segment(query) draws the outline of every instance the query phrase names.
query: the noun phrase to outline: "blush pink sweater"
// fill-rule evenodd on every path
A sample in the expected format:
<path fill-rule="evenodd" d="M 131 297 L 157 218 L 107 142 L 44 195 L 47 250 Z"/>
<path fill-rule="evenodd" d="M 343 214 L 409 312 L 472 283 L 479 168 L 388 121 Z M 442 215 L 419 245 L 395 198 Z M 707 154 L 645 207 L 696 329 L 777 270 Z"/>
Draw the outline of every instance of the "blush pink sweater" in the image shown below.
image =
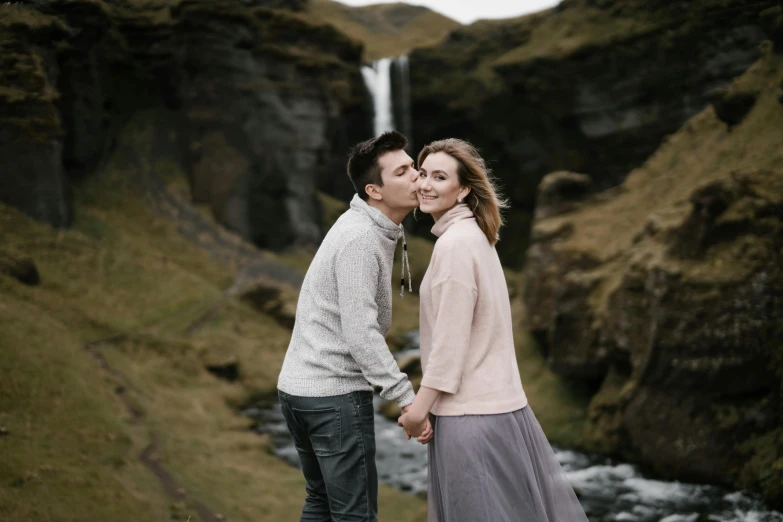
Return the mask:
<path fill-rule="evenodd" d="M 420 385 L 443 391 L 431 410 L 433 414 L 443 416 L 505 413 L 517 410 L 528 404 L 522 387 L 514 347 L 509 297 L 504 274 L 496 251 L 480 228 L 467 205 L 459 203 L 437 221 L 432 231 L 438 237 L 429 266 L 420 288 L 420 330 L 423 379 Z"/>

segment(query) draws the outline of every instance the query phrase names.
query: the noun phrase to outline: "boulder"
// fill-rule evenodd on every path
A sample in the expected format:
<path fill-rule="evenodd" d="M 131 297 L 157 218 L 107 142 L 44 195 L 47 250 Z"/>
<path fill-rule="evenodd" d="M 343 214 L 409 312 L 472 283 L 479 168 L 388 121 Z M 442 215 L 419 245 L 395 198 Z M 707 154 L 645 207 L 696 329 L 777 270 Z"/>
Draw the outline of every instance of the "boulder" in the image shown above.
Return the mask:
<path fill-rule="evenodd" d="M 263 277 L 243 284 L 241 288 L 232 289 L 231 294 L 239 296 L 241 300 L 246 302 L 261 312 L 271 316 L 279 323 L 289 329 L 293 329 L 295 321 L 296 312 L 297 294 L 296 290 L 286 284 Z"/>
<path fill-rule="evenodd" d="M 717 89 L 713 93 L 711 102 L 716 114 L 720 120 L 731 126 L 735 125 L 741 122 L 747 114 L 754 106 L 758 93 L 752 92 L 734 91 L 727 89 Z"/>
<path fill-rule="evenodd" d="M 0 250 L 0 274 L 8 275 L 29 286 L 34 286 L 40 284 L 40 275 L 33 259 L 27 256 L 21 255 Z"/>
<path fill-rule="evenodd" d="M 539 184 L 535 214 L 536 218 L 541 218 L 565 212 L 571 209 L 573 205 L 583 199 L 593 191 L 592 182 L 589 176 L 565 171 L 551 173 L 545 176 Z"/>

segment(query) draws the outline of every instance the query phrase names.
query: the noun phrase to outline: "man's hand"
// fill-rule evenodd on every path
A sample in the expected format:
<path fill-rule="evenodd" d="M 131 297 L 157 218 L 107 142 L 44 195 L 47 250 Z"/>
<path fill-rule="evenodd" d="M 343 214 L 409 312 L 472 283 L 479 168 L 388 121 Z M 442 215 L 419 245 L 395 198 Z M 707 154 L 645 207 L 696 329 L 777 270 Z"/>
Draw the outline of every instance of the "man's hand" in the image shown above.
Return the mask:
<path fill-rule="evenodd" d="M 427 427 L 431 428 L 427 414 L 421 415 L 415 410 L 409 410 L 398 419 L 398 425 L 402 427 L 408 441 L 412 437 L 419 437 L 423 435 Z"/>

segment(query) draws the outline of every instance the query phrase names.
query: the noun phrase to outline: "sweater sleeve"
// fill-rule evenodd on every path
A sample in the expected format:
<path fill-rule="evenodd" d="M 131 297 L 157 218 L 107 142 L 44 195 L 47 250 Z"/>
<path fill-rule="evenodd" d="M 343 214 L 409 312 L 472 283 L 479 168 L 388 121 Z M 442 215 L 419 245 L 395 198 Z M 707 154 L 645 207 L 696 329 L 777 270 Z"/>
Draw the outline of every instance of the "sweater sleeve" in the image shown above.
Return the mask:
<path fill-rule="evenodd" d="M 474 287 L 462 281 L 450 277 L 432 286 L 432 308 L 434 312 L 434 321 L 427 367 L 420 385 L 452 394 L 458 392 L 470 344 L 470 337 L 477 292 Z"/>
<path fill-rule="evenodd" d="M 378 305 L 376 300 L 378 289 L 380 268 L 378 259 L 361 239 L 355 239 L 347 244 L 338 255 L 335 269 L 337 282 L 339 311 L 342 334 L 352 356 L 361 369 L 364 376 L 370 384 L 381 388 L 380 395 L 387 400 L 395 400 L 403 407 L 413 402 L 415 395 L 412 386 L 405 373 L 401 372 L 385 341 L 385 337 L 378 320 Z"/>

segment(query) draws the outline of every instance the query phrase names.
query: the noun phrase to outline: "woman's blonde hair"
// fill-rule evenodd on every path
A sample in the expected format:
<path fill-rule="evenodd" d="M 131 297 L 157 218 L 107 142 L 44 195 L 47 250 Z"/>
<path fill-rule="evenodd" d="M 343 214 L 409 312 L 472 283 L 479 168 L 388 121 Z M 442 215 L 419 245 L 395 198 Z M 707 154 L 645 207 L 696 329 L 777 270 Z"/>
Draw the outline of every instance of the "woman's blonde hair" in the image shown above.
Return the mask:
<path fill-rule="evenodd" d="M 419 154 L 418 159 L 419 168 L 430 154 L 441 152 L 446 154 L 455 159 L 458 164 L 457 172 L 460 186 L 470 188 L 469 194 L 465 197 L 464 201 L 472 211 L 479 226 L 486 236 L 490 244 L 494 246 L 499 239 L 499 231 L 504 221 L 499 211 L 508 207 L 507 201 L 500 196 L 490 171 L 477 149 L 471 144 L 463 140 L 452 138 L 432 142 L 425 146 Z"/>

